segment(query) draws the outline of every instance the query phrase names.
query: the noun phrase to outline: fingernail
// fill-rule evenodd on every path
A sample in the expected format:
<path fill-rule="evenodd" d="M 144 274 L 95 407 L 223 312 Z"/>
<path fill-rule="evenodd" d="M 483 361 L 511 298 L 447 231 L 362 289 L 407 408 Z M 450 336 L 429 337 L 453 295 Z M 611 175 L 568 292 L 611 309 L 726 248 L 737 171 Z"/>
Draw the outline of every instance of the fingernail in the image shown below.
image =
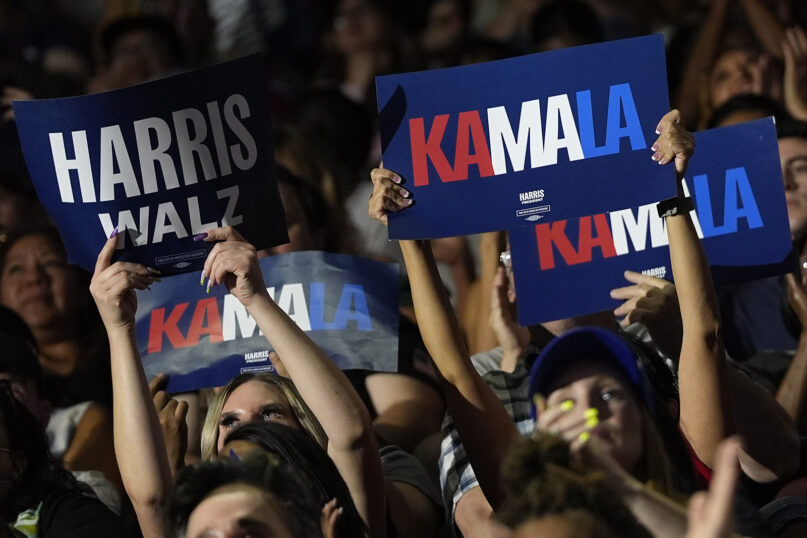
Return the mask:
<path fill-rule="evenodd" d="M 343 507 L 339 507 L 337 510 L 337 513 L 340 515 L 342 515 L 344 511 Z"/>
<path fill-rule="evenodd" d="M 400 184 L 401 183 L 401 179 L 398 175 L 394 175 L 392 178 L 392 179 L 396 184 Z"/>
<path fill-rule="evenodd" d="M 196 234 L 193 238 L 194 241 L 200 241 L 204 239 L 208 236 L 208 233 L 206 232 L 201 232 L 203 233 Z"/>
<path fill-rule="evenodd" d="M 587 419 L 585 423 L 587 429 L 592 429 L 598 425 L 599 423 L 599 419 L 595 416 Z"/>
<path fill-rule="evenodd" d="M 149 267 L 147 267 L 147 270 L 152 273 L 158 275 L 162 274 L 160 270 Z"/>
<path fill-rule="evenodd" d="M 206 276 L 205 273 L 204 269 L 201 274 L 200 285 L 204 285 L 204 281 Z"/>
<path fill-rule="evenodd" d="M 595 408 L 589 408 L 584 411 L 584 417 L 587 418 L 598 417 L 598 410 Z"/>
<path fill-rule="evenodd" d="M 583 432 L 578 436 L 578 440 L 582 443 L 586 443 L 591 438 L 591 434 L 588 432 Z"/>
<path fill-rule="evenodd" d="M 659 146 L 658 143 L 657 143 L 652 146 L 651 145 L 651 150 L 655 152 L 656 151 L 657 151 Z"/>
<path fill-rule="evenodd" d="M 651 160 L 656 161 L 660 160 L 659 159 L 659 157 L 657 153 L 655 153 L 651 156 Z"/>
<path fill-rule="evenodd" d="M 153 282 L 162 282 L 162 279 L 158 277 L 154 276 L 151 277 Z"/>
<path fill-rule="evenodd" d="M 412 194 L 408 191 L 404 189 L 401 190 L 401 195 L 405 198 L 409 198 L 411 195 Z"/>
<path fill-rule="evenodd" d="M 212 278 L 208 280 L 206 288 L 206 294 L 209 294 L 211 289 L 211 284 Z"/>
<path fill-rule="evenodd" d="M 118 226 L 116 226 L 111 233 L 109 237 L 110 239 L 116 237 L 118 234 Z"/>
<path fill-rule="evenodd" d="M 413 201 L 412 199 L 406 199 L 406 205 L 412 205 Z"/>
<path fill-rule="evenodd" d="M 560 407 L 562 411 L 568 411 L 574 408 L 574 401 L 569 399 L 564 401 L 560 404 Z"/>

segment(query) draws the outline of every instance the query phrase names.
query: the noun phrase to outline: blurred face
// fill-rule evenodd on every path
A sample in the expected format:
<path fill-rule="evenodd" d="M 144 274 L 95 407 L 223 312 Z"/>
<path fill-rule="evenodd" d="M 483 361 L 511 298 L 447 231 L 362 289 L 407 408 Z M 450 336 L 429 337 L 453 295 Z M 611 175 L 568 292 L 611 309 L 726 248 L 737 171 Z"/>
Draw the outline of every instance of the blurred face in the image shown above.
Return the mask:
<path fill-rule="evenodd" d="M 371 50 L 380 43 L 383 25 L 381 13 L 371 3 L 364 0 L 343 0 L 339 5 L 334 23 L 334 32 L 335 44 L 340 51 L 347 54 Z"/>
<path fill-rule="evenodd" d="M 791 236 L 795 239 L 802 239 L 807 233 L 807 140 L 799 138 L 781 138 L 778 143 L 783 176 L 785 185 L 785 192 Z"/>
<path fill-rule="evenodd" d="M 562 415 L 550 429 L 557 428 L 563 438 L 569 442 L 574 441 L 585 429 L 585 411 L 590 408 L 597 408 L 599 420 L 597 426 L 589 430 L 591 435 L 598 437 L 609 450 L 612 457 L 628 472 L 632 472 L 640 460 L 643 452 L 641 413 L 639 405 L 633 393 L 618 373 L 608 366 L 594 361 L 583 361 L 573 365 L 557 376 L 553 384 L 554 388 L 547 397 L 548 408 L 559 406 L 567 400 L 573 401 L 573 407 Z"/>
<path fill-rule="evenodd" d="M 267 495 L 259 489 L 243 485 L 234 485 L 218 489 L 201 502 L 191 514 L 187 524 L 186 537 L 191 538 L 293 538 L 291 531 L 285 523 L 276 503 Z"/>
<path fill-rule="evenodd" d="M 75 270 L 69 267 L 62 251 L 43 236 L 31 235 L 18 240 L 9 250 L 0 280 L 0 299 L 4 305 L 12 309 L 34 330 L 59 328 L 74 329 L 77 325 L 84 298 L 80 291 L 81 287 Z"/>
<path fill-rule="evenodd" d="M 463 18 L 460 8 L 455 0 L 441 0 L 432 5 L 428 18 L 428 26 L 424 32 L 422 42 L 425 49 L 439 51 L 457 44 L 462 37 L 465 31 L 466 22 Z"/>
<path fill-rule="evenodd" d="M 161 40 L 150 33 L 142 30 L 133 30 L 122 35 L 114 45 L 111 54 L 111 68 L 120 71 L 125 71 L 134 80 L 148 80 L 156 77 L 170 70 L 175 62 L 169 50 Z"/>
<path fill-rule="evenodd" d="M 250 422 L 269 421 L 276 422 L 300 431 L 301 427 L 288 401 L 282 391 L 261 381 L 251 380 L 237 387 L 230 395 L 224 405 L 219 419 L 217 448 L 217 452 L 221 453 L 228 433 L 242 424 Z"/>
<path fill-rule="evenodd" d="M 14 397 L 27 408 L 28 411 L 44 426 L 46 426 L 50 415 L 50 407 L 47 401 L 42 398 L 33 380 L 5 372 L 0 372 L 0 381 L 8 381 Z"/>
<path fill-rule="evenodd" d="M 293 189 L 283 183 L 279 183 L 279 191 L 285 212 L 289 239 L 288 243 L 259 251 L 258 256 L 263 257 L 279 254 L 309 250 L 317 250 L 321 248 L 321 244 L 311 230 L 310 224 L 307 220 L 302 206 Z"/>
<path fill-rule="evenodd" d="M 739 50 L 730 50 L 719 56 L 712 69 L 710 77 L 710 98 L 712 107 L 717 108 L 734 96 L 746 93 L 759 93 L 759 87 L 761 75 L 755 55 L 747 51 Z"/>

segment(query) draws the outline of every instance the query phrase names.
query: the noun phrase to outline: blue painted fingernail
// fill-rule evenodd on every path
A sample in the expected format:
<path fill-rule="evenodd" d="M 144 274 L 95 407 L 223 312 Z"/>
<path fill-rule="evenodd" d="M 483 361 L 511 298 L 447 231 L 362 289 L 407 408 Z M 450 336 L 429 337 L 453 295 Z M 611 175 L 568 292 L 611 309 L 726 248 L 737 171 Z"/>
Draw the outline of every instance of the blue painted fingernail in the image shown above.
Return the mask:
<path fill-rule="evenodd" d="M 119 229 L 118 231 L 118 226 L 116 226 L 111 233 L 109 237 L 110 239 L 115 237 L 118 235 Z"/>
<path fill-rule="evenodd" d="M 204 239 L 208 236 L 208 233 L 206 232 L 201 232 L 203 233 L 196 234 L 193 238 L 194 241 L 200 241 Z"/>

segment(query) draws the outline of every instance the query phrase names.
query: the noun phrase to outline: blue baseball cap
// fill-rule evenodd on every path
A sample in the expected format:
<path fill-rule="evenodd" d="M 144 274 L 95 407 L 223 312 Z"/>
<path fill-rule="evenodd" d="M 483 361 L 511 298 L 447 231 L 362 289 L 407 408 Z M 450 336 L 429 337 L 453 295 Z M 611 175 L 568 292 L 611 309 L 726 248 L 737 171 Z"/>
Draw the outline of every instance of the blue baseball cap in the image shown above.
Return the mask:
<path fill-rule="evenodd" d="M 652 414 L 654 408 L 650 391 L 638 358 L 632 347 L 621 337 L 614 332 L 598 327 L 579 327 L 557 336 L 542 350 L 533 363 L 530 373 L 529 394 L 532 418 L 536 418 L 534 397 L 537 392 L 546 396 L 551 388 L 550 384 L 557 374 L 567 367 L 581 360 L 592 361 L 600 361 L 618 370 L 630 384 L 634 392 Z"/>

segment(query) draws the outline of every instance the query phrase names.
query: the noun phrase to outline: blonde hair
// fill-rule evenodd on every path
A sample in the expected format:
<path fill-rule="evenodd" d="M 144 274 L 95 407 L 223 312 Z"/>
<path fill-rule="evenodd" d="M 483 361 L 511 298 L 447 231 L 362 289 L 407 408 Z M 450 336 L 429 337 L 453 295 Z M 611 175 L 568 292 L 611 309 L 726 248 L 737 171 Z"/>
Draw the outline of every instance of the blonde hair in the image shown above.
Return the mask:
<path fill-rule="evenodd" d="M 657 491 L 677 500 L 683 492 L 677 490 L 675 478 L 676 471 L 657 427 L 648 410 L 644 406 L 639 405 L 640 410 L 643 448 L 641 457 L 633 474 L 635 478 Z"/>
<path fill-rule="evenodd" d="M 217 456 L 217 448 L 219 433 L 219 419 L 226 401 L 236 388 L 250 381 L 259 381 L 279 390 L 284 394 L 303 431 L 326 451 L 328 438 L 318 420 L 302 398 L 291 380 L 281 376 L 263 373 L 255 374 L 248 373 L 238 375 L 219 391 L 210 402 L 201 433 L 201 454 L 203 461 L 211 460 Z"/>

